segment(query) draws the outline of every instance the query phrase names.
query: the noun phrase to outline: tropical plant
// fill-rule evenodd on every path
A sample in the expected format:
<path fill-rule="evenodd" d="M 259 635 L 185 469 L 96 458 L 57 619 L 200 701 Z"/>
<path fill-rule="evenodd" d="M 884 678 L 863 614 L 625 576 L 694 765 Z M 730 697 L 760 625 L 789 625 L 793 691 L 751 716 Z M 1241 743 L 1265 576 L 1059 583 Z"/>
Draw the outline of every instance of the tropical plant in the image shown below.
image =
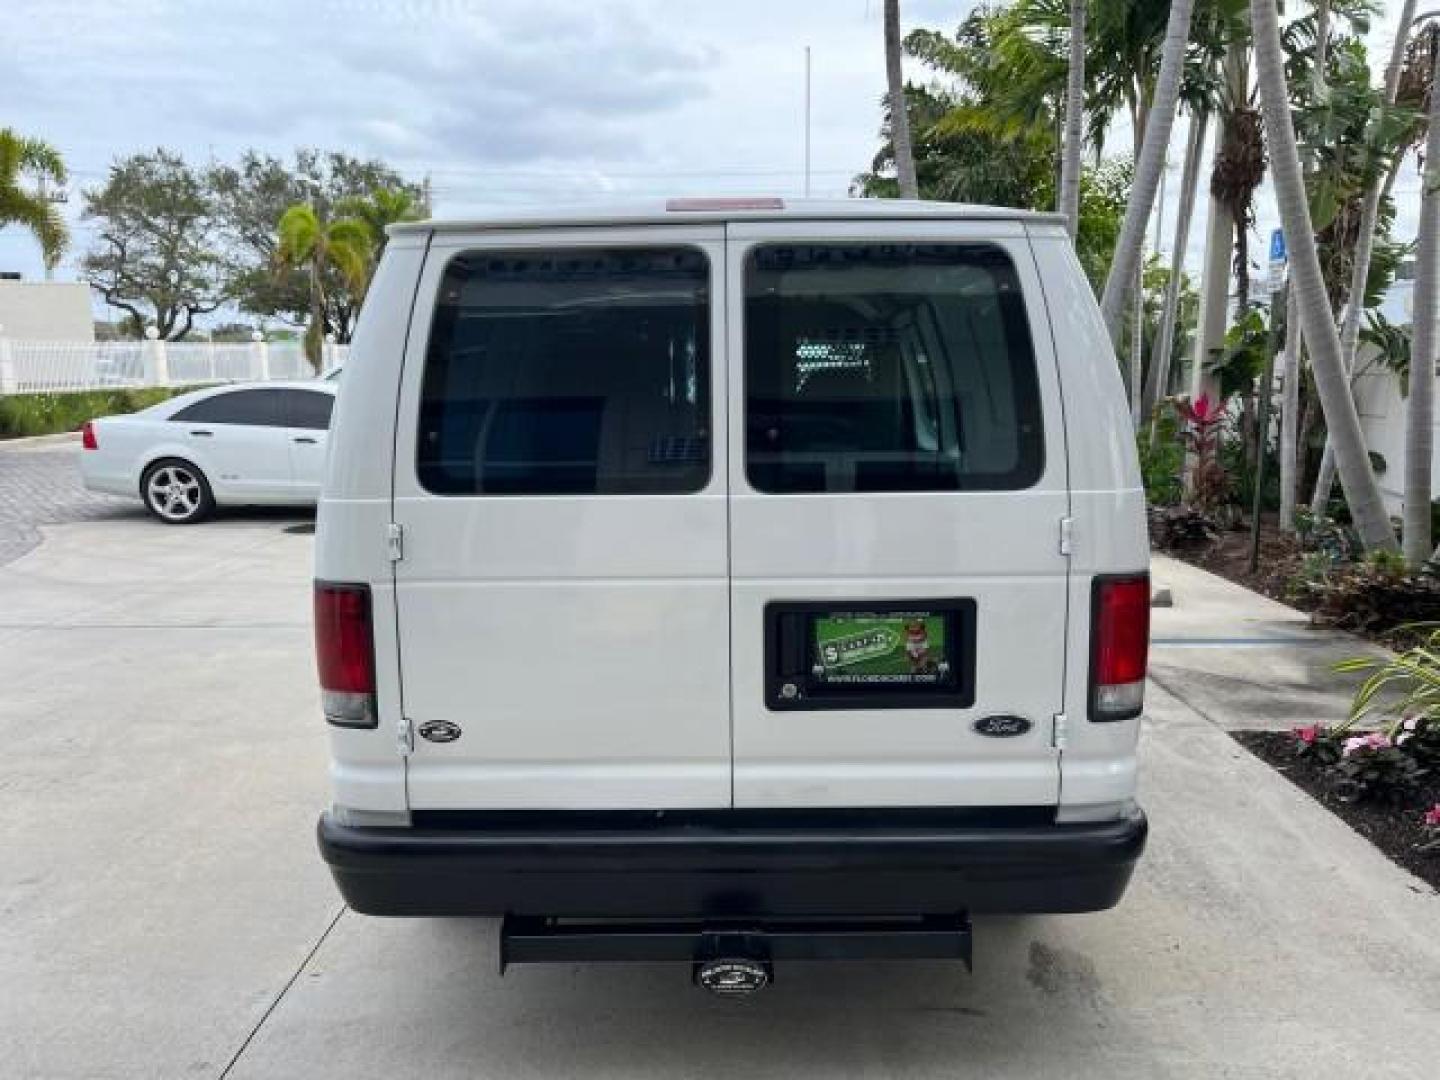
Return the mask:
<path fill-rule="evenodd" d="M 1225 399 L 1213 399 L 1203 394 L 1193 400 L 1182 398 L 1176 400 L 1174 406 L 1181 423 L 1182 440 L 1188 452 L 1194 456 L 1195 464 L 1192 474 L 1192 503 L 1202 509 L 1213 510 L 1225 501 L 1230 487 L 1229 477 L 1219 459 L 1221 429 L 1228 415 Z"/>
<path fill-rule="evenodd" d="M 278 224 L 275 260 L 278 269 L 303 268 L 309 281 L 310 318 L 305 337 L 306 354 L 317 371 L 321 363 L 321 345 L 326 333 L 325 272 L 332 268 L 338 272 L 356 296 L 362 298 L 368 281 L 374 242 L 369 228 L 362 220 L 352 217 L 323 220 L 310 204 L 298 204 L 285 211 Z"/>
<path fill-rule="evenodd" d="M 1368 550 L 1395 550 L 1397 545 L 1366 450 L 1356 409 L 1343 366 L 1340 344 L 1320 267 L 1290 109 L 1275 0 L 1250 0 L 1256 69 L 1278 207 L 1291 255 L 1291 272 L 1305 338 L 1309 345 L 1316 388 L 1325 414 L 1346 499 L 1358 531 Z"/>
<path fill-rule="evenodd" d="M 381 188 L 366 195 L 346 197 L 338 203 L 337 209 L 340 214 L 363 221 L 370 233 L 372 244 L 372 265 L 377 262 L 386 242 L 386 227 L 392 224 L 423 219 L 426 212 L 416 197 L 409 191 L 403 189 Z"/>
<path fill-rule="evenodd" d="M 903 74 L 899 10 L 899 0 L 884 0 L 883 29 L 888 92 L 891 109 L 892 133 L 900 194 L 902 198 L 916 199 L 919 195 L 907 108 L 905 103 L 906 92 Z"/>
<path fill-rule="evenodd" d="M 42 259 L 47 269 L 55 268 L 68 246 L 68 231 L 60 211 L 43 193 L 30 191 L 22 182 L 25 177 L 62 184 L 67 181 L 67 172 L 60 154 L 53 146 L 39 139 L 22 136 L 9 127 L 0 129 L 0 229 L 10 225 L 16 225 L 30 232 L 40 246 Z"/>
<path fill-rule="evenodd" d="M 1161 62 L 1148 118 L 1142 122 L 1137 118 L 1135 129 L 1143 135 L 1134 184 L 1101 301 L 1101 310 L 1112 339 L 1118 344 L 1120 335 L 1119 322 L 1125 301 L 1137 277 L 1145 231 L 1164 165 L 1178 100 L 1194 0 L 1172 0 L 1161 55 Z M 1140 389 L 1132 378 L 1131 395 L 1138 404 Z"/>
<path fill-rule="evenodd" d="M 1354 370 L 1362 310 L 1371 305 L 1359 301 L 1371 293 L 1374 245 L 1383 216 L 1384 204 L 1407 150 L 1417 142 L 1424 129 L 1419 110 L 1433 65 L 1426 38 L 1409 39 L 1415 0 L 1404 0 L 1379 102 L 1366 114 L 1361 132 L 1348 131 L 1342 141 L 1351 146 L 1362 172 L 1362 190 L 1358 199 L 1345 309 L 1340 330 L 1342 357 L 1347 373 Z M 1312 509 L 1323 507 L 1330 497 L 1335 477 L 1334 449 L 1327 439 L 1311 502 Z"/>

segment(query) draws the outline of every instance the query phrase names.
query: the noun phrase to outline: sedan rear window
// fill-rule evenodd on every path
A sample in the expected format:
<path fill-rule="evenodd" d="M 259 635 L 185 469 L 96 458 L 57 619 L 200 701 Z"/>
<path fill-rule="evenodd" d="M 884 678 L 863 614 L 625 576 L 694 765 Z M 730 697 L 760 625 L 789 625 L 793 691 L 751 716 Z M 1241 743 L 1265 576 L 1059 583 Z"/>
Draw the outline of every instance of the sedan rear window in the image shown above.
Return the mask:
<path fill-rule="evenodd" d="M 220 392 L 181 409 L 171 416 L 172 421 L 197 423 L 234 424 L 265 426 L 286 426 L 287 419 L 282 401 L 283 390 L 255 389 Z"/>
<path fill-rule="evenodd" d="M 767 493 L 802 493 L 1019 489 L 1032 485 L 1043 472 L 1043 430 L 1035 361 L 1020 284 L 1010 259 L 993 244 L 764 244 L 750 253 L 745 270 L 746 462 L 750 485 Z"/>

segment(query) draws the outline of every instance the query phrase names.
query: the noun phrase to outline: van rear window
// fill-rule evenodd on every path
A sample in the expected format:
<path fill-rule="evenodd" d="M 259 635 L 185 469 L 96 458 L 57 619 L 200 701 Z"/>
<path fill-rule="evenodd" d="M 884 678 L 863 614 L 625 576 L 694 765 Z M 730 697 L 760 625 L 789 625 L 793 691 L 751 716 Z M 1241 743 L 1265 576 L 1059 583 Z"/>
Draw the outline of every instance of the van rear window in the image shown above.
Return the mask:
<path fill-rule="evenodd" d="M 709 266 L 705 254 L 693 248 L 635 248 L 466 252 L 446 267 L 432 327 L 422 387 L 417 454 L 417 475 L 425 489 L 444 495 L 578 495 L 696 492 L 710 476 Z"/>
<path fill-rule="evenodd" d="M 1013 265 L 999 247 L 981 244 L 765 244 L 750 252 L 745 270 L 746 459 L 749 482 L 759 491 L 773 493 L 995 490 L 1028 488 L 1044 471 L 1044 437 L 1035 362 L 1021 288 Z"/>

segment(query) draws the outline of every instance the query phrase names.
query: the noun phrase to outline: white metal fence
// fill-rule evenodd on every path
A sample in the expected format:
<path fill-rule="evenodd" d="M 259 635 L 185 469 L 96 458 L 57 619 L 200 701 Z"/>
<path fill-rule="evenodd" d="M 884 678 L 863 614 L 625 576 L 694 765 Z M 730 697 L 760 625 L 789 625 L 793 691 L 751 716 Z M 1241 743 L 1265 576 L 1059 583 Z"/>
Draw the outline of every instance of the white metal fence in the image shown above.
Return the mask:
<path fill-rule="evenodd" d="M 46 393 L 163 386 L 181 386 L 220 382 L 308 378 L 314 373 L 298 341 L 234 343 L 143 341 L 111 342 L 54 342 L 9 340 L 0 335 L 0 394 Z M 325 343 L 322 370 L 345 362 L 348 346 Z"/>

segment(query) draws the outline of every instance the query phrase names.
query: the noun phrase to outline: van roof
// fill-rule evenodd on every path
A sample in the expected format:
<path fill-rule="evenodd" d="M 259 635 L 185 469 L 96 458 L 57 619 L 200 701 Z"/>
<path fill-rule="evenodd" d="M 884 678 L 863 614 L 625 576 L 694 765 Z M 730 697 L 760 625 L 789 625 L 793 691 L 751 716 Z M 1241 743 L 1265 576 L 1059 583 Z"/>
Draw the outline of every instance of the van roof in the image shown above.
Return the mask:
<path fill-rule="evenodd" d="M 933 201 L 859 198 L 835 199 L 799 199 L 764 196 L 721 196 L 660 199 L 620 204 L 601 203 L 563 207 L 537 206 L 498 210 L 483 217 L 398 223 L 386 227 L 391 235 L 418 233 L 563 226 L 589 226 L 741 221 L 918 219 L 933 220 L 1002 220 L 1051 225 L 1064 223 L 1063 215 L 1004 207 Z"/>

